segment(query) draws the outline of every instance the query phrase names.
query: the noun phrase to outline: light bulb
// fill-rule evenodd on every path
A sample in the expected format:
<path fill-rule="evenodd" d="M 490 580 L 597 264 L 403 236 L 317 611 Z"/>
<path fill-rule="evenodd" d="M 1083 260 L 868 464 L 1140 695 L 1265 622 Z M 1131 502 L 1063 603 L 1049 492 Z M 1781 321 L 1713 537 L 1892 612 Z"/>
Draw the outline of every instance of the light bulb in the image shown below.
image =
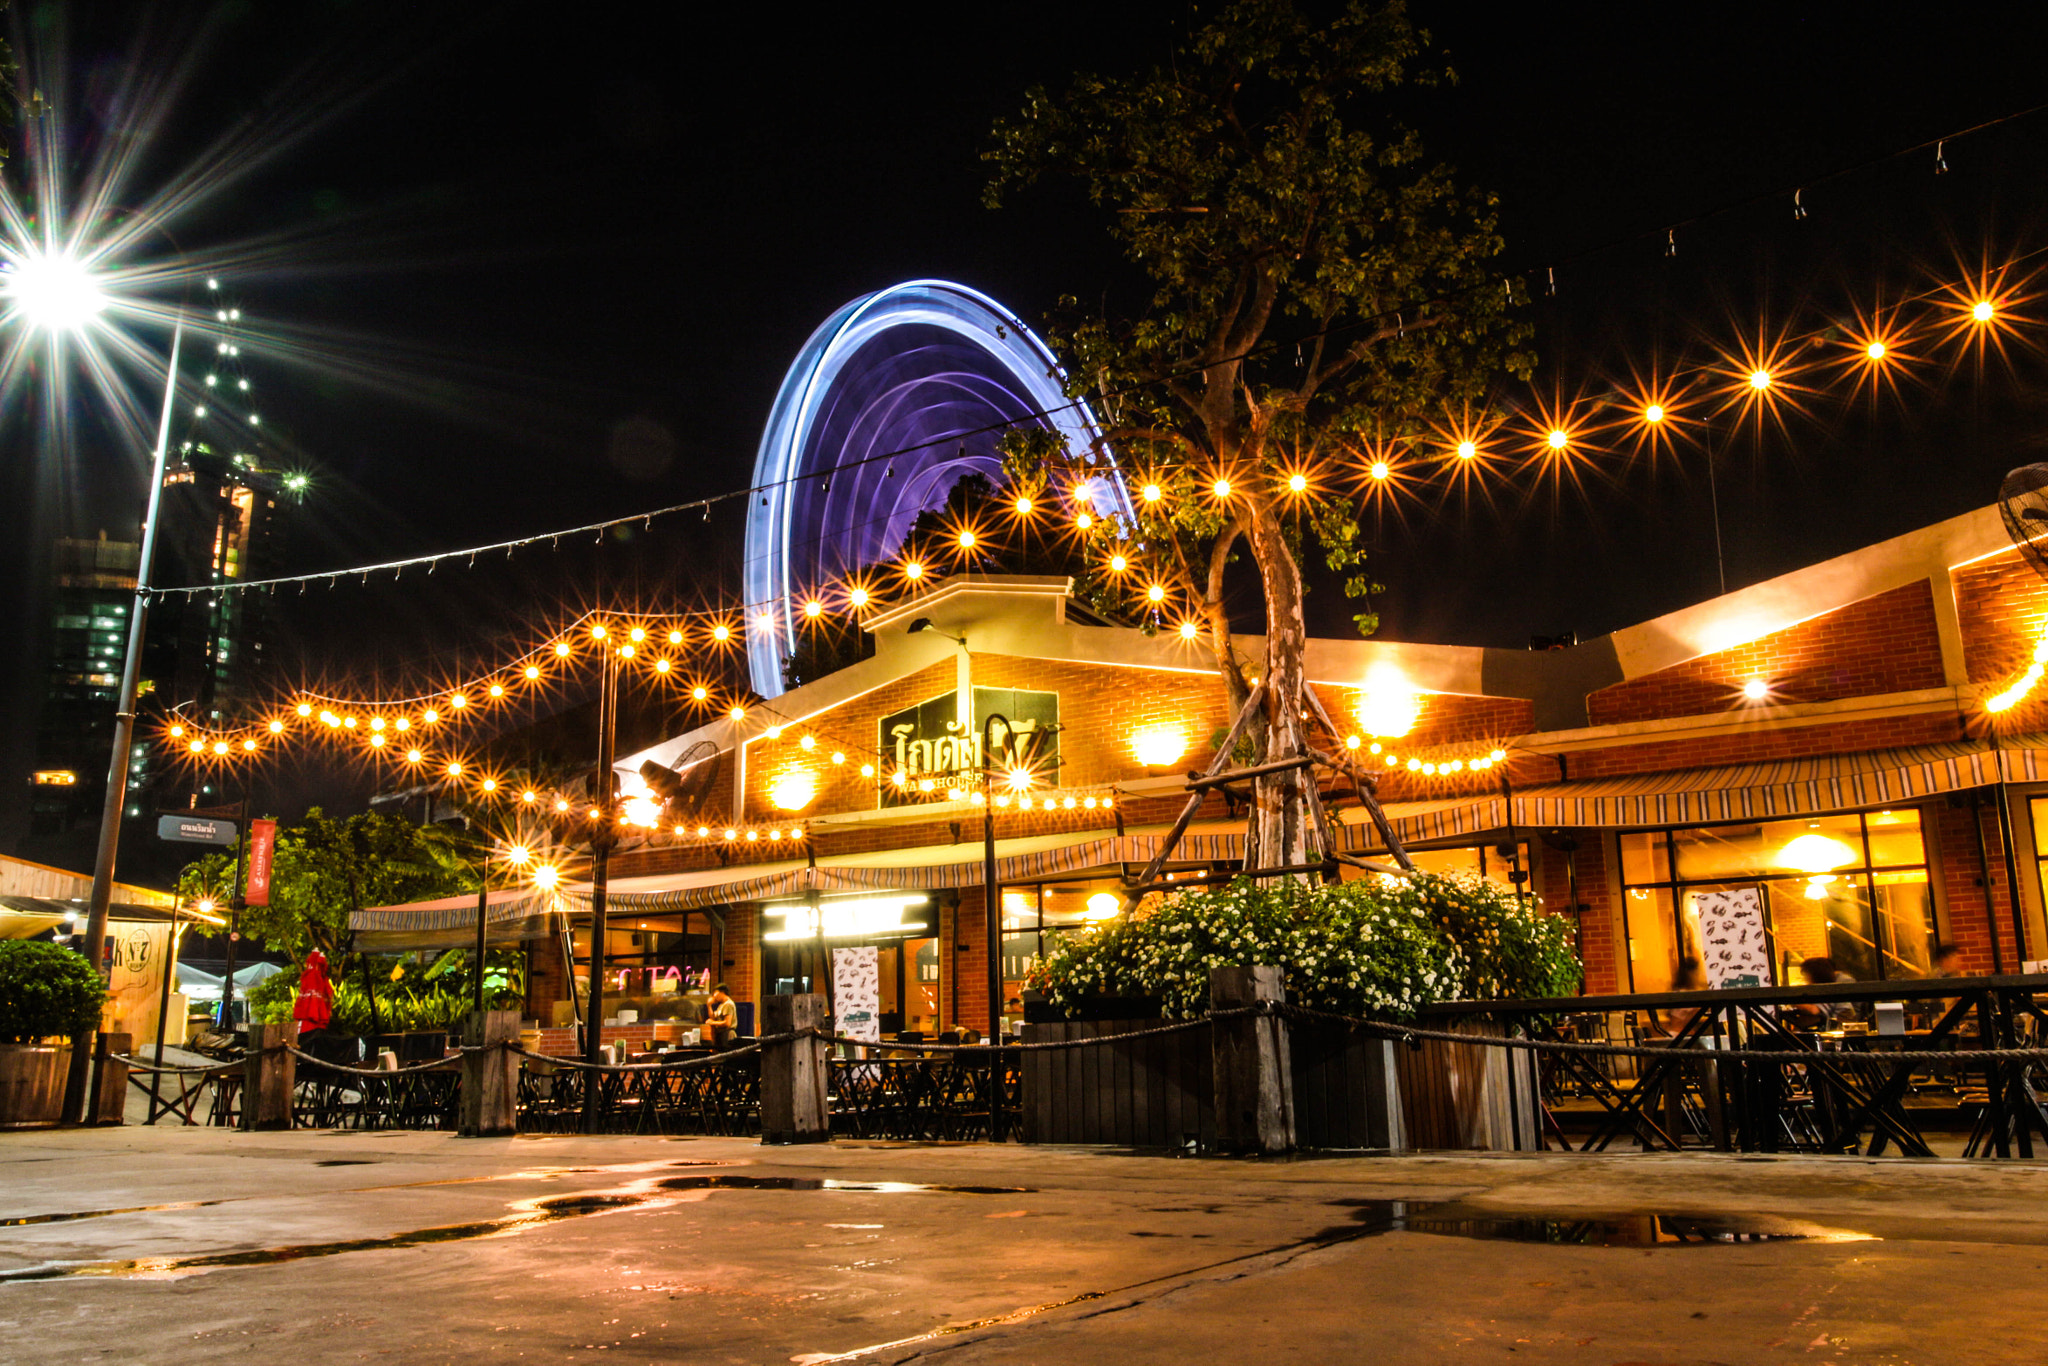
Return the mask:
<path fill-rule="evenodd" d="M 1887 347 L 1883 341 L 1874 340 L 1865 348 L 1867 357 L 1872 360 L 1881 360 L 1887 355 Z"/>
<path fill-rule="evenodd" d="M 1568 433 L 1560 428 L 1554 428 L 1548 433 L 1547 444 L 1553 450 L 1562 450 L 1568 445 L 1570 438 Z"/>
<path fill-rule="evenodd" d="M 1759 368 L 1751 372 L 1748 377 L 1748 385 L 1753 391 L 1761 392 L 1770 388 L 1774 379 L 1768 370 Z"/>
<path fill-rule="evenodd" d="M 1973 320 L 1979 323 L 1985 323 L 1991 321 L 1995 315 L 1995 308 L 1993 302 L 1989 300 L 1979 300 L 1972 306 L 1971 315 Z"/>
<path fill-rule="evenodd" d="M 1651 403 L 1644 408 L 1643 417 L 1646 422 L 1653 425 L 1661 423 L 1665 418 L 1667 412 L 1661 404 Z"/>
<path fill-rule="evenodd" d="M 1149 503 L 1157 503 L 1163 496 L 1163 489 L 1157 483 L 1147 483 L 1142 490 L 1142 498 Z"/>
<path fill-rule="evenodd" d="M 1465 440 L 1458 443 L 1456 450 L 1457 457 L 1463 460 L 1471 460 L 1475 458 L 1478 452 L 1477 444 L 1470 440 Z"/>
<path fill-rule="evenodd" d="M 1288 477 L 1287 485 L 1290 491 L 1297 494 L 1304 492 L 1307 486 L 1307 480 L 1304 474 L 1294 473 Z"/>
<path fill-rule="evenodd" d="M 1212 486 L 1212 490 L 1217 498 L 1229 498 L 1231 491 L 1231 484 L 1227 478 L 1219 478 Z"/>
<path fill-rule="evenodd" d="M 1027 496 L 1019 496 L 1015 501 L 1014 505 L 1016 512 L 1020 515 L 1029 515 L 1033 509 L 1033 501 Z"/>

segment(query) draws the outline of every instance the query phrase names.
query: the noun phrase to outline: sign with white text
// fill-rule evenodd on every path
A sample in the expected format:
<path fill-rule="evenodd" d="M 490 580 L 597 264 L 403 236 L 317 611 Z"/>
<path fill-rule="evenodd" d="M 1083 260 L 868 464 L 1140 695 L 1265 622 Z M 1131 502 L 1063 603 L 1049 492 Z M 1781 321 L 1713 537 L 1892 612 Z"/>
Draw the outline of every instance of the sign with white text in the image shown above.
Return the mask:
<path fill-rule="evenodd" d="M 238 833 L 235 821 L 187 816 L 165 815 L 159 817 L 158 835 L 160 839 L 178 842 L 191 842 L 232 846 L 237 843 Z"/>

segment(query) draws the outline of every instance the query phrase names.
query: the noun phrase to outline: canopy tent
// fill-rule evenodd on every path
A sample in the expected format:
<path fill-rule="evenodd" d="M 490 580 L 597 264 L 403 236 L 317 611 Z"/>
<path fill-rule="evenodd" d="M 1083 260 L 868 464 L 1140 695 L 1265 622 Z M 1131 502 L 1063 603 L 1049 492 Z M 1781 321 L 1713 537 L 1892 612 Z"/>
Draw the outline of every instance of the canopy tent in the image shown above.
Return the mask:
<path fill-rule="evenodd" d="M 1514 791 L 1511 798 L 1498 792 L 1392 804 L 1385 808 L 1402 841 L 1415 844 L 1498 833 L 1508 828 L 1629 828 L 1697 825 L 1818 815 L 1903 804 L 1998 783 L 2048 781 L 2048 748 L 1990 748 L 1965 742 L 1792 759 L 1753 764 L 1695 768 L 1532 786 Z M 1361 851 L 1383 846 L 1370 826 L 1351 827 L 1347 833 Z"/>
<path fill-rule="evenodd" d="M 0 939 L 30 938 L 47 930 L 65 929 L 67 922 L 84 923 L 88 909 L 85 902 L 19 895 L 0 895 Z M 109 920 L 115 922 L 159 923 L 172 919 L 198 919 L 188 914 L 157 906 L 117 903 L 109 906 Z"/>
<path fill-rule="evenodd" d="M 355 935 L 354 947 L 362 952 L 386 953 L 474 946 L 479 897 L 475 892 L 421 902 L 362 909 L 351 913 L 349 924 Z M 505 944 L 546 937 L 555 930 L 553 917 L 565 908 L 555 895 L 526 888 L 492 890 L 488 895 L 486 935 L 488 943 Z"/>
<path fill-rule="evenodd" d="M 177 965 L 177 990 L 191 1001 L 219 1001 L 222 995 L 225 976 L 211 973 L 180 961 Z M 237 967 L 235 982 L 238 995 L 285 969 L 282 965 L 264 962 Z"/>

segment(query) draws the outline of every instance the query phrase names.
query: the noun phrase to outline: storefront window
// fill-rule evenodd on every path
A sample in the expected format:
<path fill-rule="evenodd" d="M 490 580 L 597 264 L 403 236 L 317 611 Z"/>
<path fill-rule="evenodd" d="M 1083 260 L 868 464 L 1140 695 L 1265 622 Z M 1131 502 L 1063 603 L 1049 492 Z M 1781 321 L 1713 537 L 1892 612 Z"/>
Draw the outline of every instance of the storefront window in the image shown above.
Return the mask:
<path fill-rule="evenodd" d="M 1925 975 L 1937 932 L 1918 810 L 1904 809 L 1713 827 L 1626 833 L 1619 836 L 1632 990 L 1670 990 L 1681 957 L 1700 957 L 1698 902 L 1706 893 L 1751 890 L 1761 908 L 1777 982 L 1790 982 L 1792 966 L 1809 957 L 1830 957 L 1840 973 L 1860 981 Z"/>

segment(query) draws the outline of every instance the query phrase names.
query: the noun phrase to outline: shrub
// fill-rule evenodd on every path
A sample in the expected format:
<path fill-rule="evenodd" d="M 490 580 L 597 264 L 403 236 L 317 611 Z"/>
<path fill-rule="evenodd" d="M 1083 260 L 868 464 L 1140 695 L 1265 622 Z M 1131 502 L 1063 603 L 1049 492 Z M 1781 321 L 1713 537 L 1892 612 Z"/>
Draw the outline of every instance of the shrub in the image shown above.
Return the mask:
<path fill-rule="evenodd" d="M 1158 997 L 1168 1017 L 1194 1017 L 1207 1010 L 1211 968 L 1275 963 L 1285 969 L 1288 1000 L 1317 1009 L 1377 1019 L 1408 1020 L 1424 1005 L 1443 1000 L 1563 995 L 1576 988 L 1579 969 L 1563 922 L 1522 904 L 1511 890 L 1476 877 L 1423 874 L 1410 878 L 1377 878 L 1330 885 L 1291 881 L 1256 884 L 1247 880 L 1174 894 L 1151 910 L 1061 940 L 1035 964 L 1029 983 L 1070 1014 L 1090 995 Z"/>
<path fill-rule="evenodd" d="M 71 1036 L 96 1029 L 106 994 L 103 981 L 87 959 L 75 951 L 50 943 L 22 940 L 0 941 L 0 1043 L 31 1043 L 47 1036 Z"/>

